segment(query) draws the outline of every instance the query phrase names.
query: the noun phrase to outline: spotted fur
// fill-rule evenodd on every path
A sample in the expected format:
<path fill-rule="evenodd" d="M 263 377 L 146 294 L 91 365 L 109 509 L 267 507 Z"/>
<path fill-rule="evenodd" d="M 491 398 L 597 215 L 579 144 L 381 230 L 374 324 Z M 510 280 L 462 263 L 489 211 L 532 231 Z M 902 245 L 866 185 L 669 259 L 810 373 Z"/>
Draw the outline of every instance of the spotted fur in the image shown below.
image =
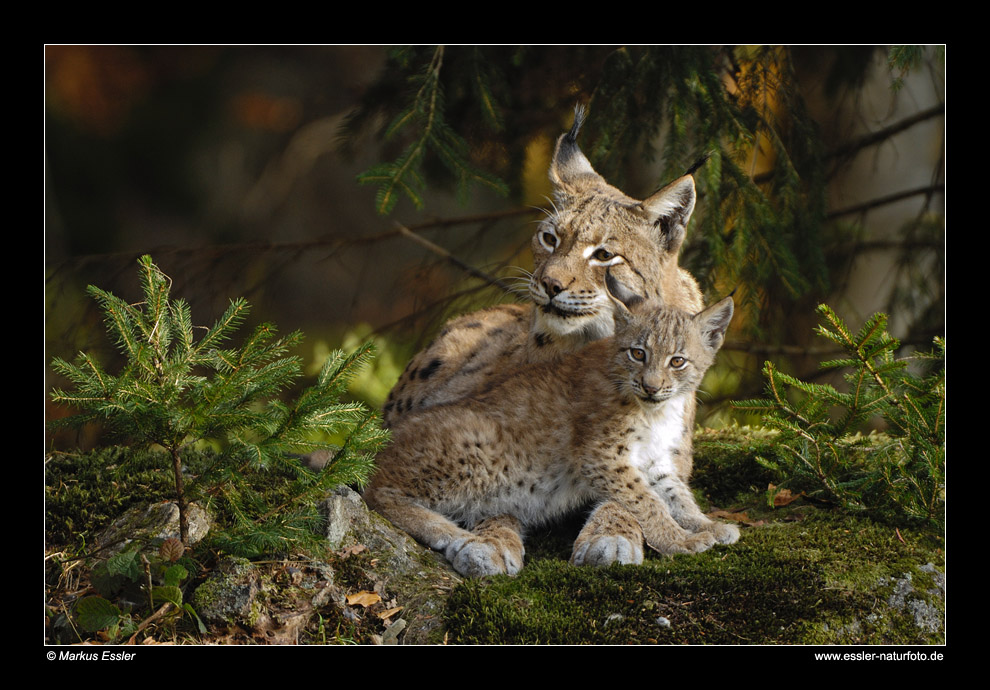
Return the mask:
<path fill-rule="evenodd" d="M 593 501 L 601 504 L 576 544 L 573 562 L 597 564 L 606 560 L 634 560 L 644 543 L 662 553 L 694 553 L 738 539 L 738 528 L 713 522 L 698 510 L 687 484 L 691 455 L 682 451 L 697 388 L 720 346 L 733 309 L 731 297 L 696 315 L 641 300 L 629 310 L 616 301 L 616 333 L 555 361 L 529 364 L 502 379 L 490 390 L 454 405 L 435 407 L 410 414 L 394 432 L 392 445 L 377 457 L 377 470 L 364 496 L 370 505 L 425 544 L 444 553 L 458 571 L 469 576 L 519 572 L 524 560 L 524 531 Z M 632 535 L 623 542 L 615 539 L 617 523 L 621 534 Z"/>
<path fill-rule="evenodd" d="M 430 407 L 460 401 L 488 389 L 504 376 L 528 363 L 551 361 L 614 332 L 613 320 L 607 289 L 627 305 L 659 297 L 666 305 L 695 313 L 704 306 L 696 281 L 676 263 L 695 202 L 693 177 L 685 175 L 641 202 L 628 196 L 599 177 L 579 148 L 576 140 L 584 117 L 579 109 L 572 130 L 559 138 L 548 174 L 554 187 L 554 208 L 533 236 L 534 269 L 529 284 L 529 305 L 501 305 L 463 316 L 449 322 L 435 341 L 412 359 L 383 406 L 385 425 L 398 428 L 407 415 Z"/>

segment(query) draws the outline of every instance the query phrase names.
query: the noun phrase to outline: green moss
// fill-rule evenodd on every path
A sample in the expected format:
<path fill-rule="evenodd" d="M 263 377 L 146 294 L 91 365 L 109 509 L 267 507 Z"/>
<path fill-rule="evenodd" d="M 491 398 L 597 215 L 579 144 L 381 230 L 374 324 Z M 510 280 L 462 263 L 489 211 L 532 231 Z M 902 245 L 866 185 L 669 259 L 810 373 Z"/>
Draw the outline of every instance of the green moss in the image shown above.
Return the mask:
<path fill-rule="evenodd" d="M 757 461 L 757 457 L 774 457 L 776 452 L 774 445 L 776 433 L 747 427 L 730 427 L 719 430 L 699 429 L 694 435 L 694 467 L 691 484 L 717 506 L 722 507 L 741 502 L 751 502 L 754 495 L 764 491 L 774 479 L 773 474 Z"/>
<path fill-rule="evenodd" d="M 120 447 L 110 447 L 83 454 L 53 454 L 46 462 L 46 534 L 50 544 L 63 545 L 86 540 L 110 524 L 132 507 L 167 499 L 174 496 L 174 485 L 166 463 L 153 452 L 142 452 Z"/>
<path fill-rule="evenodd" d="M 865 521 L 806 508 L 785 514 L 789 520 L 748 529 L 739 543 L 692 556 L 650 557 L 643 566 L 615 566 L 602 570 L 572 567 L 559 558 L 531 561 L 517 578 L 500 577 L 464 582 L 448 601 L 447 616 L 449 639 L 457 643 L 580 644 L 691 644 L 924 643 L 941 641 L 941 633 L 926 631 L 913 624 L 912 613 L 886 604 L 897 577 L 935 559 L 941 568 L 940 555 L 921 539 L 908 535 Z M 939 597 L 927 598 L 929 611 L 945 612 Z"/>

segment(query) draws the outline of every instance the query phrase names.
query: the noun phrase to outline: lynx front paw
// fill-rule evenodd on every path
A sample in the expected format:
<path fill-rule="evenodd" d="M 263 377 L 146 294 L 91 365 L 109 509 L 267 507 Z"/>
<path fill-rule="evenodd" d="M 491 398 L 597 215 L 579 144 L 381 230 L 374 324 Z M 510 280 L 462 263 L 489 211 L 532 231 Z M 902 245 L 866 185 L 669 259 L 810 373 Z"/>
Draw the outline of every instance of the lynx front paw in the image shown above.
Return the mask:
<path fill-rule="evenodd" d="M 721 523 L 714 523 L 709 531 L 713 534 L 717 542 L 723 544 L 732 544 L 738 541 L 740 535 L 740 531 L 737 525 Z"/>
<path fill-rule="evenodd" d="M 571 559 L 572 565 L 583 566 L 605 567 L 615 563 L 637 565 L 643 564 L 644 556 L 642 545 L 619 535 L 612 535 L 580 540 L 575 544 Z"/>
<path fill-rule="evenodd" d="M 716 536 L 711 532 L 705 531 L 696 533 L 685 533 L 675 540 L 666 542 L 662 542 L 658 540 L 656 542 L 650 541 L 649 546 L 661 554 L 684 554 L 699 553 L 707 550 L 713 546 L 716 542 Z"/>
<path fill-rule="evenodd" d="M 457 572 L 467 577 L 477 577 L 500 574 L 517 575 L 523 564 L 523 553 L 509 546 L 497 544 L 478 537 L 474 536 L 457 539 L 446 548 L 445 555 Z"/>

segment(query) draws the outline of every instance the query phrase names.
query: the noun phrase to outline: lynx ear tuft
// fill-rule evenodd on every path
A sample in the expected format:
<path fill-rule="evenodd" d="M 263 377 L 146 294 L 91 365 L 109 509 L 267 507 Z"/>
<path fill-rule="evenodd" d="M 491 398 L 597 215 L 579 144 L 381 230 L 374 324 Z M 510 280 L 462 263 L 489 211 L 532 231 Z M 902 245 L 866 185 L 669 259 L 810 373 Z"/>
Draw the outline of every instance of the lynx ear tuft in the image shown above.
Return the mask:
<path fill-rule="evenodd" d="M 576 144 L 577 137 L 586 118 L 586 109 L 584 104 L 579 103 L 575 105 L 574 121 L 571 130 L 565 135 L 572 144 Z"/>
<path fill-rule="evenodd" d="M 710 159 L 713 154 L 713 151 L 707 152 L 693 164 L 685 171 L 684 175 L 692 175 L 706 163 Z"/>
<path fill-rule="evenodd" d="M 577 180 L 583 176 L 594 176 L 594 178 L 601 179 L 594 169 L 577 144 L 577 137 L 586 118 L 584 105 L 578 104 L 575 109 L 575 119 L 570 131 L 562 135 L 558 139 L 549 171 L 549 178 L 557 189 L 558 194 L 569 195 L 575 191 L 573 187 Z"/>

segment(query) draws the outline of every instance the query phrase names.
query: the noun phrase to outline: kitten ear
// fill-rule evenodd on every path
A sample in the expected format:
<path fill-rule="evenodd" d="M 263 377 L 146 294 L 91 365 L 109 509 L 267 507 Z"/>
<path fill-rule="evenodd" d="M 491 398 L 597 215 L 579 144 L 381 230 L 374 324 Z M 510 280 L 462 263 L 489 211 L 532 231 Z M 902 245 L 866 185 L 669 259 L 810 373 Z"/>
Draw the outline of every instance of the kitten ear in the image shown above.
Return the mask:
<path fill-rule="evenodd" d="M 605 282 L 606 291 L 613 300 L 617 300 L 622 303 L 625 307 L 632 308 L 644 301 L 644 297 L 629 288 L 615 277 L 610 270 L 606 269 Z"/>
<path fill-rule="evenodd" d="M 610 271 L 606 270 L 605 291 L 611 301 L 613 317 L 617 329 L 633 321 L 633 313 L 628 309 L 642 302 L 643 298 L 629 290 L 612 276 Z"/>
<path fill-rule="evenodd" d="M 576 186 L 579 180 L 587 181 L 590 175 L 595 182 L 605 182 L 593 168 L 577 144 L 577 137 L 586 117 L 584 105 L 578 104 L 575 108 L 575 118 L 571 130 L 558 139 L 548 174 L 558 198 L 570 196 L 579 191 Z"/>
<path fill-rule="evenodd" d="M 656 242 L 667 252 L 676 254 L 684 240 L 686 233 L 686 228 L 695 207 L 696 193 L 693 177 L 689 173 L 667 185 L 639 204 L 641 211 L 646 214 L 648 222 L 656 229 Z"/>
<path fill-rule="evenodd" d="M 704 344 L 712 350 L 717 351 L 723 343 L 725 334 L 734 312 L 734 303 L 730 295 L 693 317 L 700 325 L 701 333 Z"/>

